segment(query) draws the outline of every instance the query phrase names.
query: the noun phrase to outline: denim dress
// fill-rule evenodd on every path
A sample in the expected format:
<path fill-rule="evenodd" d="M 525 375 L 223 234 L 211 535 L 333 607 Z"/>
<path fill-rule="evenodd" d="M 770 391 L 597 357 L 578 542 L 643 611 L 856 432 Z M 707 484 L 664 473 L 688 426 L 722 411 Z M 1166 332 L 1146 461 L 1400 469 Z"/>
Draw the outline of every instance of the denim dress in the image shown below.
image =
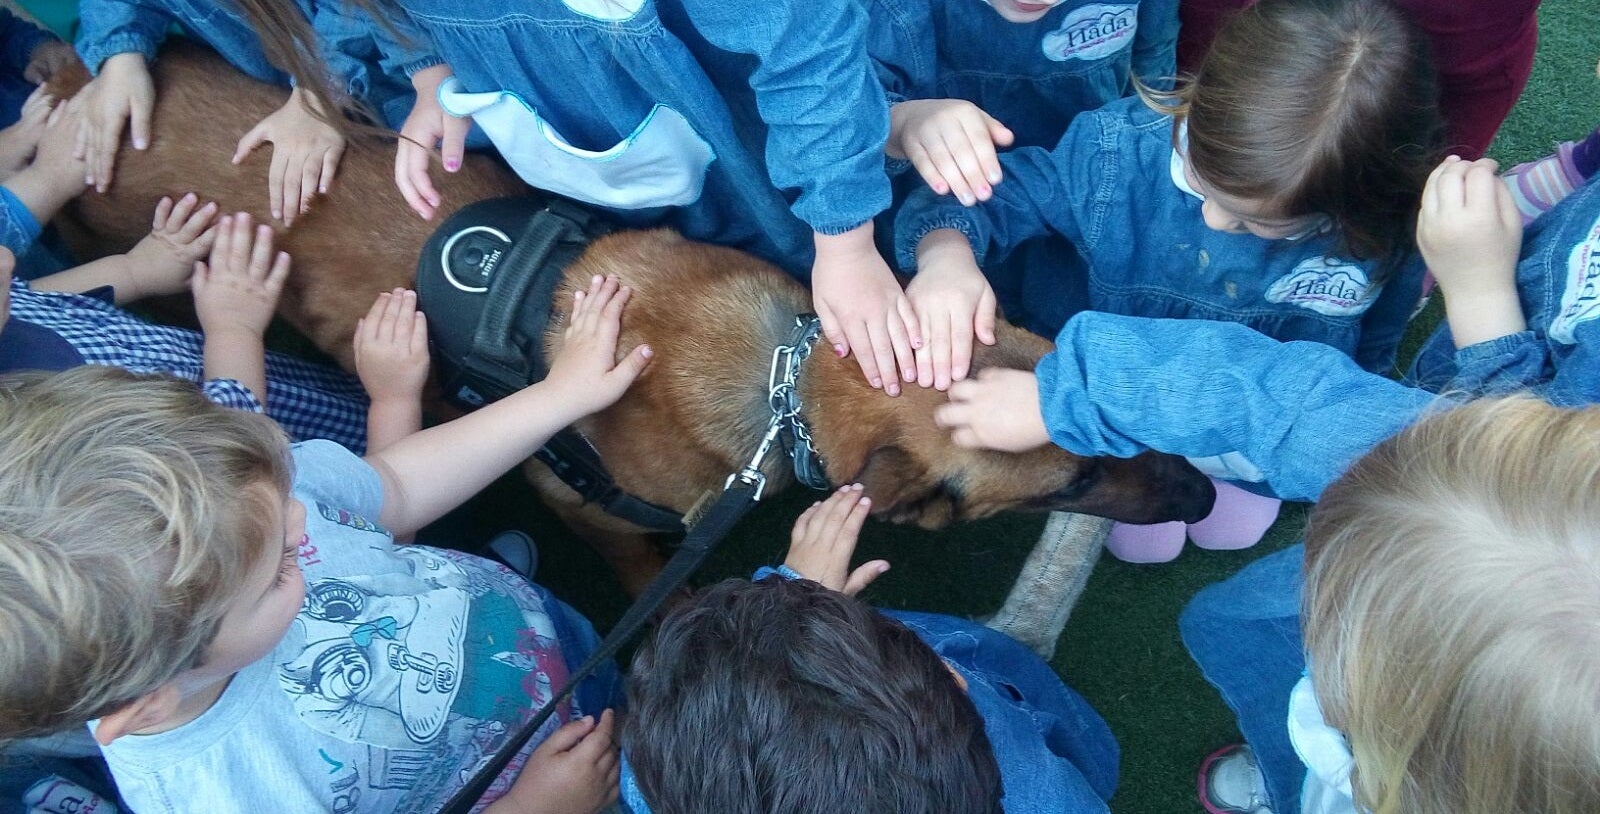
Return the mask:
<path fill-rule="evenodd" d="M 920 189 L 903 207 L 895 223 L 897 258 L 902 270 L 915 270 L 917 241 L 934 228 L 955 228 L 966 234 L 1008 317 L 1036 329 L 1061 326 L 1069 315 L 1085 309 L 1144 317 L 1222 320 L 1242 323 L 1277 340 L 1311 340 L 1338 348 L 1368 370 L 1387 371 L 1420 292 L 1422 263 L 1414 254 L 1386 272 L 1376 263 L 1337 256 L 1336 240 L 1325 232 L 1279 241 L 1209 229 L 1201 213 L 1202 200 L 1182 186 L 1182 159 L 1173 146 L 1173 120 L 1131 96 L 1077 117 L 1056 149 L 1020 148 L 1000 156 L 1006 177 L 989 201 L 970 208 Z M 1029 266 L 1023 279 L 1012 277 L 1004 255 L 1025 239 L 1048 233 L 1061 234 L 1077 247 L 1079 258 L 1065 258 L 1053 270 Z"/>
<path fill-rule="evenodd" d="M 439 94 L 446 111 L 472 117 L 525 182 L 608 209 L 630 226 L 670 224 L 688 237 L 746 249 L 803 277 L 811 269 L 813 232 L 836 235 L 869 221 L 890 203 L 883 153 L 889 117 L 865 53 L 866 10 L 855 0 L 745 4 L 706 0 L 400 0 L 455 73 Z"/>
<path fill-rule="evenodd" d="M 1034 23 L 1010 23 L 985 4 L 974 0 L 873 0 L 867 47 L 891 103 L 911 99 L 962 99 L 973 103 L 1010 128 L 1016 138 L 1012 146 L 1055 146 L 1074 116 L 1132 93 L 1134 76 L 1151 85 L 1174 75 L 1178 21 L 1176 0 L 1145 0 L 1112 4 L 1066 0 Z"/>
<path fill-rule="evenodd" d="M 76 48 L 89 70 L 97 75 L 105 60 L 120 53 L 136 52 L 153 61 L 170 25 L 177 24 L 195 38 L 209 45 L 239 70 L 257 80 L 281 86 L 292 86 L 292 78 L 272 64 L 246 18 L 229 3 L 194 0 L 85 0 L 80 5 L 80 28 Z M 296 5 L 312 25 L 331 77 L 352 99 L 366 103 L 388 126 L 396 129 L 409 113 L 415 98 L 408 75 L 438 62 L 420 30 L 414 28 L 402 13 L 389 14 L 386 21 L 394 33 L 346 0 L 296 0 Z"/>
<path fill-rule="evenodd" d="M 1478 394 L 1494 394 L 1529 389 L 1555 405 L 1574 408 L 1600 402 L 1600 297 L 1600 180 L 1592 180 L 1536 221 L 1526 230 L 1516 273 L 1516 284 L 1528 330 L 1456 350 L 1447 324 L 1443 324 L 1426 342 L 1411 370 L 1411 377 L 1419 386 Z"/>

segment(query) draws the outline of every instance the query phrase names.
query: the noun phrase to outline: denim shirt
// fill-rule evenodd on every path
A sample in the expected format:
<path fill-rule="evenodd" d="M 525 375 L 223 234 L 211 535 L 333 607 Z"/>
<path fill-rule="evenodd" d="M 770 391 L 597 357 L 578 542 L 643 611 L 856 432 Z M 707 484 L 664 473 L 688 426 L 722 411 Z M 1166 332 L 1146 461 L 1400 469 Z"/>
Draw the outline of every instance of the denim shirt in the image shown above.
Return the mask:
<path fill-rule="evenodd" d="M 1592 180 L 1536 221 L 1525 233 L 1516 275 L 1517 290 L 1528 327 L 1525 331 L 1456 350 L 1447 325 L 1443 325 L 1428 339 L 1413 366 L 1410 377 L 1423 387 L 1456 390 L 1469 394 L 1494 394 L 1529 389 L 1554 405 L 1572 407 L 1600 403 L 1600 307 L 1600 180 Z"/>
<path fill-rule="evenodd" d="M 1001 775 L 1003 811 L 1009 814 L 1108 814 L 1107 802 L 1114 793 L 1118 778 L 1119 750 L 1108 725 L 1082 697 L 1066 686 L 1050 666 L 1010 637 L 972 622 L 945 615 L 902 611 L 881 611 L 906 626 L 967 681 L 967 693 L 981 717 Z M 624 752 L 620 783 L 620 800 L 631 814 L 649 814 L 650 809 Z M 759 569 L 756 579 L 772 574 L 797 579 L 792 569 Z"/>
<path fill-rule="evenodd" d="M 8 73 L 14 73 L 19 76 L 25 71 L 34 49 L 42 43 L 56 39 L 53 34 L 18 17 L 10 9 L 0 8 L 0 63 Z"/>
<path fill-rule="evenodd" d="M 1072 117 L 1133 92 L 1132 76 L 1161 87 L 1174 74 L 1178 18 L 1176 0 L 1126 0 L 1110 3 L 1066 0 L 1033 23 L 1010 23 L 981 0 L 873 0 L 867 46 L 891 103 L 909 99 L 963 99 L 973 103 L 1013 130 L 1015 146 L 1052 146 L 1058 142 Z"/>
<path fill-rule="evenodd" d="M 198 0 L 85 0 L 80 5 L 80 32 L 75 46 L 86 65 L 96 75 L 108 57 L 134 51 L 152 62 L 170 24 L 179 24 L 194 37 L 208 44 L 239 70 L 257 80 L 283 86 L 292 85 L 291 77 L 271 63 L 249 21 L 229 2 L 202 2 Z M 347 0 L 296 0 L 296 5 L 312 25 L 333 82 L 356 100 L 367 102 L 391 126 L 397 126 L 409 112 L 414 97 L 407 76 L 438 61 L 424 35 L 400 12 L 390 14 L 387 21 L 400 35 L 399 39 Z"/>
<path fill-rule="evenodd" d="M 1351 355 L 1367 370 L 1387 371 L 1419 295 L 1423 264 L 1413 254 L 1384 282 L 1376 280 L 1377 264 L 1332 256 L 1337 244 L 1329 234 L 1315 234 L 1292 240 L 1267 240 L 1251 235 L 1220 232 L 1204 225 L 1200 200 L 1176 184 L 1172 118 L 1151 110 L 1133 96 L 1076 117 L 1056 149 L 1020 148 L 1000 155 L 1005 178 L 990 201 L 970 208 L 922 189 L 912 195 L 895 221 L 897 260 L 905 271 L 915 270 L 915 245 L 930 230 L 955 227 L 969 237 L 981 267 L 1031 237 L 1059 233 L 1076 246 L 1086 269 L 1062 268 L 1063 277 L 1084 276 L 1089 309 L 1145 317 L 1206 319 L 1239 322 L 1278 340 L 1315 340 Z"/>
<path fill-rule="evenodd" d="M 1433 409 L 1444 409 L 1454 402 L 1363 370 L 1336 349 L 1312 342 L 1278 342 L 1238 324 L 1198 320 L 1159 320 L 1086 312 L 1073 317 L 1057 337 L 1056 348 L 1036 366 L 1041 410 L 1052 441 L 1077 455 L 1130 457 L 1149 448 L 1233 469 L 1222 476 L 1262 483 L 1282 499 L 1314 500 L 1362 454 Z"/>
<path fill-rule="evenodd" d="M 667 222 L 691 238 L 743 248 L 799 274 L 810 271 L 813 232 L 837 234 L 861 225 L 889 206 L 890 192 L 882 155 L 888 127 L 887 107 L 864 50 L 866 15 L 860 0 L 787 0 L 754 5 L 700 0 L 400 0 L 413 19 L 428 32 L 464 95 L 495 94 L 525 125 L 487 133 L 526 182 L 546 189 L 574 173 L 558 171 L 581 161 L 598 185 L 671 184 L 650 194 L 585 195 L 582 188 L 566 194 L 609 209 L 630 226 Z M 620 179 L 609 174 L 620 168 L 637 171 Z M 646 161 L 635 150 L 649 147 Z"/>

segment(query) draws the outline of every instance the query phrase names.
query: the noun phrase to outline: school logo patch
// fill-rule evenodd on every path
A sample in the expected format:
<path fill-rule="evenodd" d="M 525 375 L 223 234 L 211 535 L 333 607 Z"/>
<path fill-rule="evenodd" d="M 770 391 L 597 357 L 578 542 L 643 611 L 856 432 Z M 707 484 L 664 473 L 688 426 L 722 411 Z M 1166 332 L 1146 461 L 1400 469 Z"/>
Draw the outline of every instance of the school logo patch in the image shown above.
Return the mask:
<path fill-rule="evenodd" d="M 1271 302 L 1292 304 L 1324 315 L 1335 316 L 1352 316 L 1362 314 L 1375 298 L 1379 287 L 1371 285 L 1368 275 L 1361 267 L 1331 258 L 1319 257 L 1302 261 L 1288 274 L 1273 283 L 1266 292 L 1266 299 Z"/>
<path fill-rule="evenodd" d="M 327 505 L 318 501 L 316 505 L 319 514 L 327 521 L 358 530 L 382 534 L 388 533 L 380 526 L 368 520 L 359 514 Z"/>
<path fill-rule="evenodd" d="M 1060 62 L 1071 60 L 1093 61 L 1109 56 L 1131 45 L 1137 29 L 1137 4 L 1091 4 L 1075 9 L 1067 15 L 1058 29 L 1045 35 L 1042 41 L 1043 54 L 1050 60 Z"/>
<path fill-rule="evenodd" d="M 1578 326 L 1600 316 L 1600 220 L 1591 227 L 1588 237 L 1576 245 L 1569 258 L 1567 281 L 1560 309 L 1551 322 L 1548 333 L 1551 338 L 1564 344 L 1576 344 L 1575 331 Z"/>

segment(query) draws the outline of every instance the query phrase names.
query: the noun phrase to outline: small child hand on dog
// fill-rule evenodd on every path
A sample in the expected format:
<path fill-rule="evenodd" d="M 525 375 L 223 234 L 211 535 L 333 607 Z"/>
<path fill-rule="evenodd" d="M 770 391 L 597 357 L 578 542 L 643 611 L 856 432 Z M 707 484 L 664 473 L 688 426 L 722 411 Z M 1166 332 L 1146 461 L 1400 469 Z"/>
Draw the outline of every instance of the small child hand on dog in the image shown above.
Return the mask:
<path fill-rule="evenodd" d="M 607 708 L 598 718 L 587 716 L 569 722 L 556 730 L 534 750 L 516 781 L 502 798 L 488 808 L 486 814 L 593 814 L 611 805 L 619 796 L 619 753 L 615 732 L 616 715 Z"/>
<path fill-rule="evenodd" d="M 414 291 L 398 288 L 379 295 L 366 316 L 358 321 L 354 341 L 356 371 L 369 398 L 367 449 L 372 452 L 380 450 L 422 428 L 421 396 L 428 377 L 430 363 L 426 317 L 417 308 L 417 297 Z"/>
<path fill-rule="evenodd" d="M 273 230 L 264 223 L 253 228 L 251 217 L 243 212 L 222 218 L 216 229 L 209 262 L 195 261 L 191 286 L 204 340 L 204 370 L 207 378 L 232 378 L 251 390 L 264 406 L 267 402 L 264 337 L 291 266 L 287 252 L 273 252 Z"/>
<path fill-rule="evenodd" d="M 814 503 L 798 518 L 792 531 L 790 549 L 783 565 L 799 576 L 816 582 L 829 589 L 851 596 L 857 594 L 889 570 L 890 564 L 884 560 L 873 560 L 851 570 L 850 563 L 863 524 L 871 508 L 871 499 L 863 494 L 863 486 L 858 483 L 841 487 L 825 500 Z"/>

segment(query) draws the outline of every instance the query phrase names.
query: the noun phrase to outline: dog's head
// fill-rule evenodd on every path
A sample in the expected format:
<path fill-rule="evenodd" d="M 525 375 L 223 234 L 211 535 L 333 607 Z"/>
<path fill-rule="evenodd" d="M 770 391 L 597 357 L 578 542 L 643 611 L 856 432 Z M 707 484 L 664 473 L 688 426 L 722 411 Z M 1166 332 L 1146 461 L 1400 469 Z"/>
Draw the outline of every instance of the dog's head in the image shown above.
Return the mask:
<path fill-rule="evenodd" d="M 830 479 L 836 483 L 860 482 L 874 502 L 875 516 L 932 529 L 1009 510 L 1080 512 L 1138 524 L 1179 520 L 1195 522 L 1209 513 L 1216 494 L 1209 480 L 1182 458 L 1152 452 L 1130 459 L 1080 457 L 1052 445 L 1019 454 L 959 448 L 933 420 L 933 411 L 947 400 L 944 393 L 910 386 L 898 398 L 889 398 L 864 383 L 854 361 L 819 354 L 812 364 L 844 368 L 816 377 L 808 399 L 808 418 Z M 1049 346 L 1042 339 L 1004 324 L 996 347 L 979 349 L 974 367 L 997 366 L 1030 369 Z"/>

